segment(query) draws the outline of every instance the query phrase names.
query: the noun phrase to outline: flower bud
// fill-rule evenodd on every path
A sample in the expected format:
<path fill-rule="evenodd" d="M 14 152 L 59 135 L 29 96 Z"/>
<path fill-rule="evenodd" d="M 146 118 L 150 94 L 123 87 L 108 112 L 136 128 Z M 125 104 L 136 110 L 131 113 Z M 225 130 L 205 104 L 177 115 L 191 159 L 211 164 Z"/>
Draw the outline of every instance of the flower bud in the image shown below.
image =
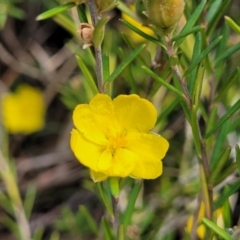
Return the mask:
<path fill-rule="evenodd" d="M 151 23 L 157 27 L 161 28 L 164 30 L 174 27 L 177 22 L 178 24 L 178 22 L 183 14 L 185 4 L 185 0 L 144 0 L 144 3 L 146 8 L 146 12 L 148 16 Z"/>
<path fill-rule="evenodd" d="M 92 45 L 92 40 L 94 29 L 92 25 L 87 23 L 81 23 L 79 27 L 78 34 L 81 40 L 83 40 L 85 44 L 83 45 L 83 49 L 85 49 L 90 46 Z"/>

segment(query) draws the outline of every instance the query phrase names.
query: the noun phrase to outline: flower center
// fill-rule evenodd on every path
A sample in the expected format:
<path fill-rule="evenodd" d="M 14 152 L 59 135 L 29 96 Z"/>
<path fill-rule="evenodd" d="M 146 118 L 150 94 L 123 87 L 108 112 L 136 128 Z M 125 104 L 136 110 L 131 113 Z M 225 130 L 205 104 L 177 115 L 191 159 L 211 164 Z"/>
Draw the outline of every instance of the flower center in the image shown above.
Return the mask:
<path fill-rule="evenodd" d="M 116 150 L 116 149 L 125 147 L 127 143 L 126 137 L 127 133 L 127 132 L 125 129 L 122 133 L 118 134 L 117 134 L 114 136 L 110 136 L 108 137 L 109 141 L 108 149 L 111 151 L 112 155 L 114 155 Z"/>

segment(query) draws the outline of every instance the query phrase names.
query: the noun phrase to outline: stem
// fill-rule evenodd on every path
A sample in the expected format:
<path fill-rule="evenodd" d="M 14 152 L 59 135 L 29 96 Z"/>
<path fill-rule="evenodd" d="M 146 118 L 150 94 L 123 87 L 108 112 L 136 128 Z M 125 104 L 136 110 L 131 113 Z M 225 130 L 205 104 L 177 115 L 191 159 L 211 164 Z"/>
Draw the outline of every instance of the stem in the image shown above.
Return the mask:
<path fill-rule="evenodd" d="M 1 150 L 0 152 L 0 171 L 4 184 L 5 182 L 7 192 L 11 201 L 16 219 L 17 220 L 17 224 L 16 224 L 19 231 L 21 240 L 31 240 L 31 233 L 29 223 L 25 214 L 25 213 L 19 191 L 14 174 L 10 167 L 8 162 L 4 156 L 3 155 Z"/>
<path fill-rule="evenodd" d="M 95 53 L 95 57 L 96 65 L 95 64 L 96 73 L 97 77 L 98 89 L 100 93 L 105 93 L 106 91 L 104 84 L 103 77 L 103 70 L 102 55 L 102 51 L 101 46 L 97 47 L 94 46 Z M 88 5 L 92 21 L 93 28 L 94 27 L 95 27 L 99 20 L 99 17 L 97 7 L 95 1 L 96 0 L 88 0 L 87 5 Z"/>
<path fill-rule="evenodd" d="M 188 90 L 187 85 L 186 79 L 184 79 L 182 75 L 179 67 L 178 64 L 173 64 L 175 65 L 171 65 L 171 68 L 174 73 L 178 79 L 182 89 L 185 96 L 185 100 L 189 109 L 191 109 L 192 102 L 190 94 Z M 171 39 L 166 39 L 166 41 L 167 53 L 170 58 L 173 57 L 177 56 L 174 49 L 173 44 Z"/>
<path fill-rule="evenodd" d="M 112 197 L 114 198 L 112 198 L 113 210 L 114 215 L 113 224 L 113 229 L 116 237 L 118 236 L 119 220 L 119 215 L 118 206 L 118 202 L 119 198 Z"/>
<path fill-rule="evenodd" d="M 207 156 L 205 143 L 202 137 L 201 130 L 200 132 L 199 122 L 197 118 L 197 107 L 192 104 L 192 100 L 189 92 L 187 86 L 187 82 L 184 78 L 180 70 L 178 63 L 178 58 L 176 53 L 174 49 L 173 42 L 168 35 L 165 40 L 166 42 L 166 51 L 170 59 L 171 58 L 177 58 L 177 62 L 171 65 L 172 70 L 176 76 L 181 86 L 183 92 L 185 96 L 185 100 L 191 114 L 191 118 L 190 123 L 194 137 L 194 143 L 199 161 L 200 170 L 202 167 L 203 172 L 200 176 L 201 183 L 203 188 L 203 198 L 205 203 L 206 209 L 206 217 L 211 219 L 213 210 L 212 185 L 206 181 L 209 177 L 210 173 L 209 161 Z"/>

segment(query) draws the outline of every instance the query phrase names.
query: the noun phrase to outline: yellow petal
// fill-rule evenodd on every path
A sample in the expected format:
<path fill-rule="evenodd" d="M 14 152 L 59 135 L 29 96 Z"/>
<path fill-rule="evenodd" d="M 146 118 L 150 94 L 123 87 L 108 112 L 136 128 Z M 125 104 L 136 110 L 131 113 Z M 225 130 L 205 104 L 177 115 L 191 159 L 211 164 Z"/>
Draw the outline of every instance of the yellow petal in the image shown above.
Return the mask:
<path fill-rule="evenodd" d="M 98 171 L 101 172 L 102 172 L 108 169 L 112 166 L 113 162 L 113 157 L 111 153 L 107 148 L 101 155 L 98 162 Z"/>
<path fill-rule="evenodd" d="M 95 171 L 98 171 L 98 162 L 101 156 L 105 149 L 105 147 L 97 144 L 88 140 L 82 133 L 75 129 L 73 129 L 71 133 L 70 145 L 72 150 L 74 153 L 77 159 L 84 165 Z"/>
<path fill-rule="evenodd" d="M 116 149 L 113 160 L 112 167 L 106 171 L 104 171 L 105 174 L 109 176 L 116 177 L 126 177 L 131 173 L 134 168 L 135 167 L 137 158 L 136 157 L 132 152 L 127 149 L 121 148 L 117 148 L 119 149 Z"/>
<path fill-rule="evenodd" d="M 92 179 L 94 182 L 98 182 L 106 180 L 108 177 L 108 176 L 103 173 L 94 171 L 92 170 L 90 170 L 90 175 Z"/>
<path fill-rule="evenodd" d="M 130 175 L 135 178 L 152 179 L 156 178 L 162 174 L 162 164 L 161 159 L 164 158 L 169 146 L 169 144 L 166 139 L 156 134 L 134 133 L 129 132 L 127 136 L 128 143 L 127 148 L 131 151 L 138 157 L 136 166 L 133 170 Z"/>
<path fill-rule="evenodd" d="M 156 122 L 157 116 L 157 112 L 155 108 L 152 103 L 145 99 L 141 98 L 137 95 L 133 95 L 126 96 L 128 95 L 120 95 L 116 98 L 113 101 L 113 103 L 117 120 L 118 120 L 121 125 L 122 129 L 132 130 L 143 131 L 147 131 L 151 130 L 154 126 Z"/>
<path fill-rule="evenodd" d="M 100 144 L 106 145 L 108 141 L 106 136 L 117 127 L 114 115 L 113 107 L 111 98 L 105 94 L 97 94 L 91 101 L 89 104 L 79 104 L 75 109 L 73 113 L 73 118 L 74 124 L 79 131 L 83 133 L 85 137 L 94 142 Z"/>

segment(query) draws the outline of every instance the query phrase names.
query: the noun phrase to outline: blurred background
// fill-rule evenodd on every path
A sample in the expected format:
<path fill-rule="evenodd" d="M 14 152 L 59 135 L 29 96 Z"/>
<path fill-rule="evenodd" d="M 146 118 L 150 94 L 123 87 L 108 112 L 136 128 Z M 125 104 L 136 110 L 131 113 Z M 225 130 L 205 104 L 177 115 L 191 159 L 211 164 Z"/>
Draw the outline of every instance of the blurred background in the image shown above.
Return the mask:
<path fill-rule="evenodd" d="M 89 70 L 94 75 L 94 65 L 90 49 L 82 50 L 83 43 L 78 39 L 77 32 L 79 21 L 76 9 L 43 21 L 36 21 L 36 17 L 41 13 L 58 5 L 59 1 L 49 0 L 0 0 L 0 92 L 1 96 L 16 92 L 20 85 L 29 85 L 41 93 L 44 101 L 44 109 L 41 114 L 44 119 L 44 125 L 35 131 L 25 133 L 20 131 L 12 132 L 8 135 L 8 143 L 9 155 L 17 173 L 19 188 L 24 199 L 27 193 L 33 196 L 34 202 L 31 210 L 30 225 L 32 231 L 44 229 L 43 239 L 49 239 L 54 232 L 62 239 L 70 240 L 77 239 L 97 239 L 94 230 L 94 226 L 85 223 L 86 217 L 90 214 L 99 225 L 104 210 L 98 198 L 93 192 L 96 187 L 89 177 L 88 170 L 78 163 L 69 147 L 69 136 L 73 127 L 71 115 L 74 108 L 77 104 L 87 102 L 93 96 L 78 66 L 75 55 L 81 56 Z M 162 236 L 172 230 L 173 238 L 162 239 L 180 239 L 189 213 L 185 207 L 190 203 L 195 190 L 194 185 L 178 190 L 175 184 L 179 179 L 179 162 L 182 157 L 182 152 L 190 149 L 184 149 L 183 142 L 185 138 L 186 130 L 183 126 L 186 120 L 179 104 L 177 103 L 162 123 L 158 123 L 156 128 L 162 135 L 169 139 L 171 147 L 167 157 L 164 161 L 165 169 L 162 178 L 145 182 L 145 200 L 151 204 L 152 214 L 141 234 L 141 238 L 137 237 L 139 230 L 135 225 L 131 230 L 132 239 L 158 239 L 161 224 L 157 224 L 156 219 L 164 226 Z M 115 81 L 113 96 L 135 92 L 144 97 L 151 98 L 160 111 L 166 108 L 173 98 L 172 94 L 165 96 L 166 92 L 162 88 L 159 93 L 160 84 L 146 81 L 147 77 L 139 67 L 141 62 L 136 62 Z M 120 10 L 116 9 L 110 12 L 111 18 L 103 45 L 104 53 L 108 53 L 110 60 L 110 69 L 114 69 L 128 54 L 129 45 L 125 39 L 128 35 L 133 48 L 143 41 L 134 39 L 119 20 L 121 16 Z M 1 201 L 0 195 L 0 240 L 16 240 L 11 230 L 11 223 L 6 216 L 10 217 Z M 240 4 L 238 0 L 232 0 L 225 13 L 240 24 Z M 239 52 L 227 60 L 227 70 L 220 73 L 227 78 L 232 70 L 239 66 L 240 58 Z M 232 211 L 232 226 L 237 225 L 239 220 L 240 199 L 236 193 Z M 239 79 L 235 86 L 222 102 L 227 104 L 232 101 L 232 92 L 236 99 L 239 98 L 240 83 Z M 155 48 L 149 44 L 148 49 L 143 54 L 145 60 L 150 66 Z M 228 41 L 229 47 L 239 43 L 239 36 L 231 31 Z M 193 179 L 197 170 L 196 161 L 191 166 L 191 174 L 187 175 L 185 181 Z M 234 143 L 239 142 L 239 135 L 240 129 L 238 125 L 237 131 L 229 139 Z M 215 36 L 217 36 L 223 25 L 225 19 L 221 19 L 218 24 Z M 132 180 L 126 179 L 123 185 L 128 187 L 133 184 Z M 4 191 L 4 184 L 0 181 L 0 192 Z M 170 223 L 164 225 L 161 216 L 165 216 L 165 222 Z M 208 85 L 202 92 L 208 92 Z M 173 193 L 166 190 L 173 187 Z M 161 202 L 155 201 L 157 197 L 161 198 Z M 35 121 L 26 117 L 25 121 Z M 79 209 L 80 205 L 84 204 L 85 208 Z M 134 84 L 130 79 L 136 79 Z M 131 0 L 124 3 L 130 4 Z M 32 99 L 28 99 L 30 105 Z M 154 232 L 154 236 L 149 233 Z"/>

